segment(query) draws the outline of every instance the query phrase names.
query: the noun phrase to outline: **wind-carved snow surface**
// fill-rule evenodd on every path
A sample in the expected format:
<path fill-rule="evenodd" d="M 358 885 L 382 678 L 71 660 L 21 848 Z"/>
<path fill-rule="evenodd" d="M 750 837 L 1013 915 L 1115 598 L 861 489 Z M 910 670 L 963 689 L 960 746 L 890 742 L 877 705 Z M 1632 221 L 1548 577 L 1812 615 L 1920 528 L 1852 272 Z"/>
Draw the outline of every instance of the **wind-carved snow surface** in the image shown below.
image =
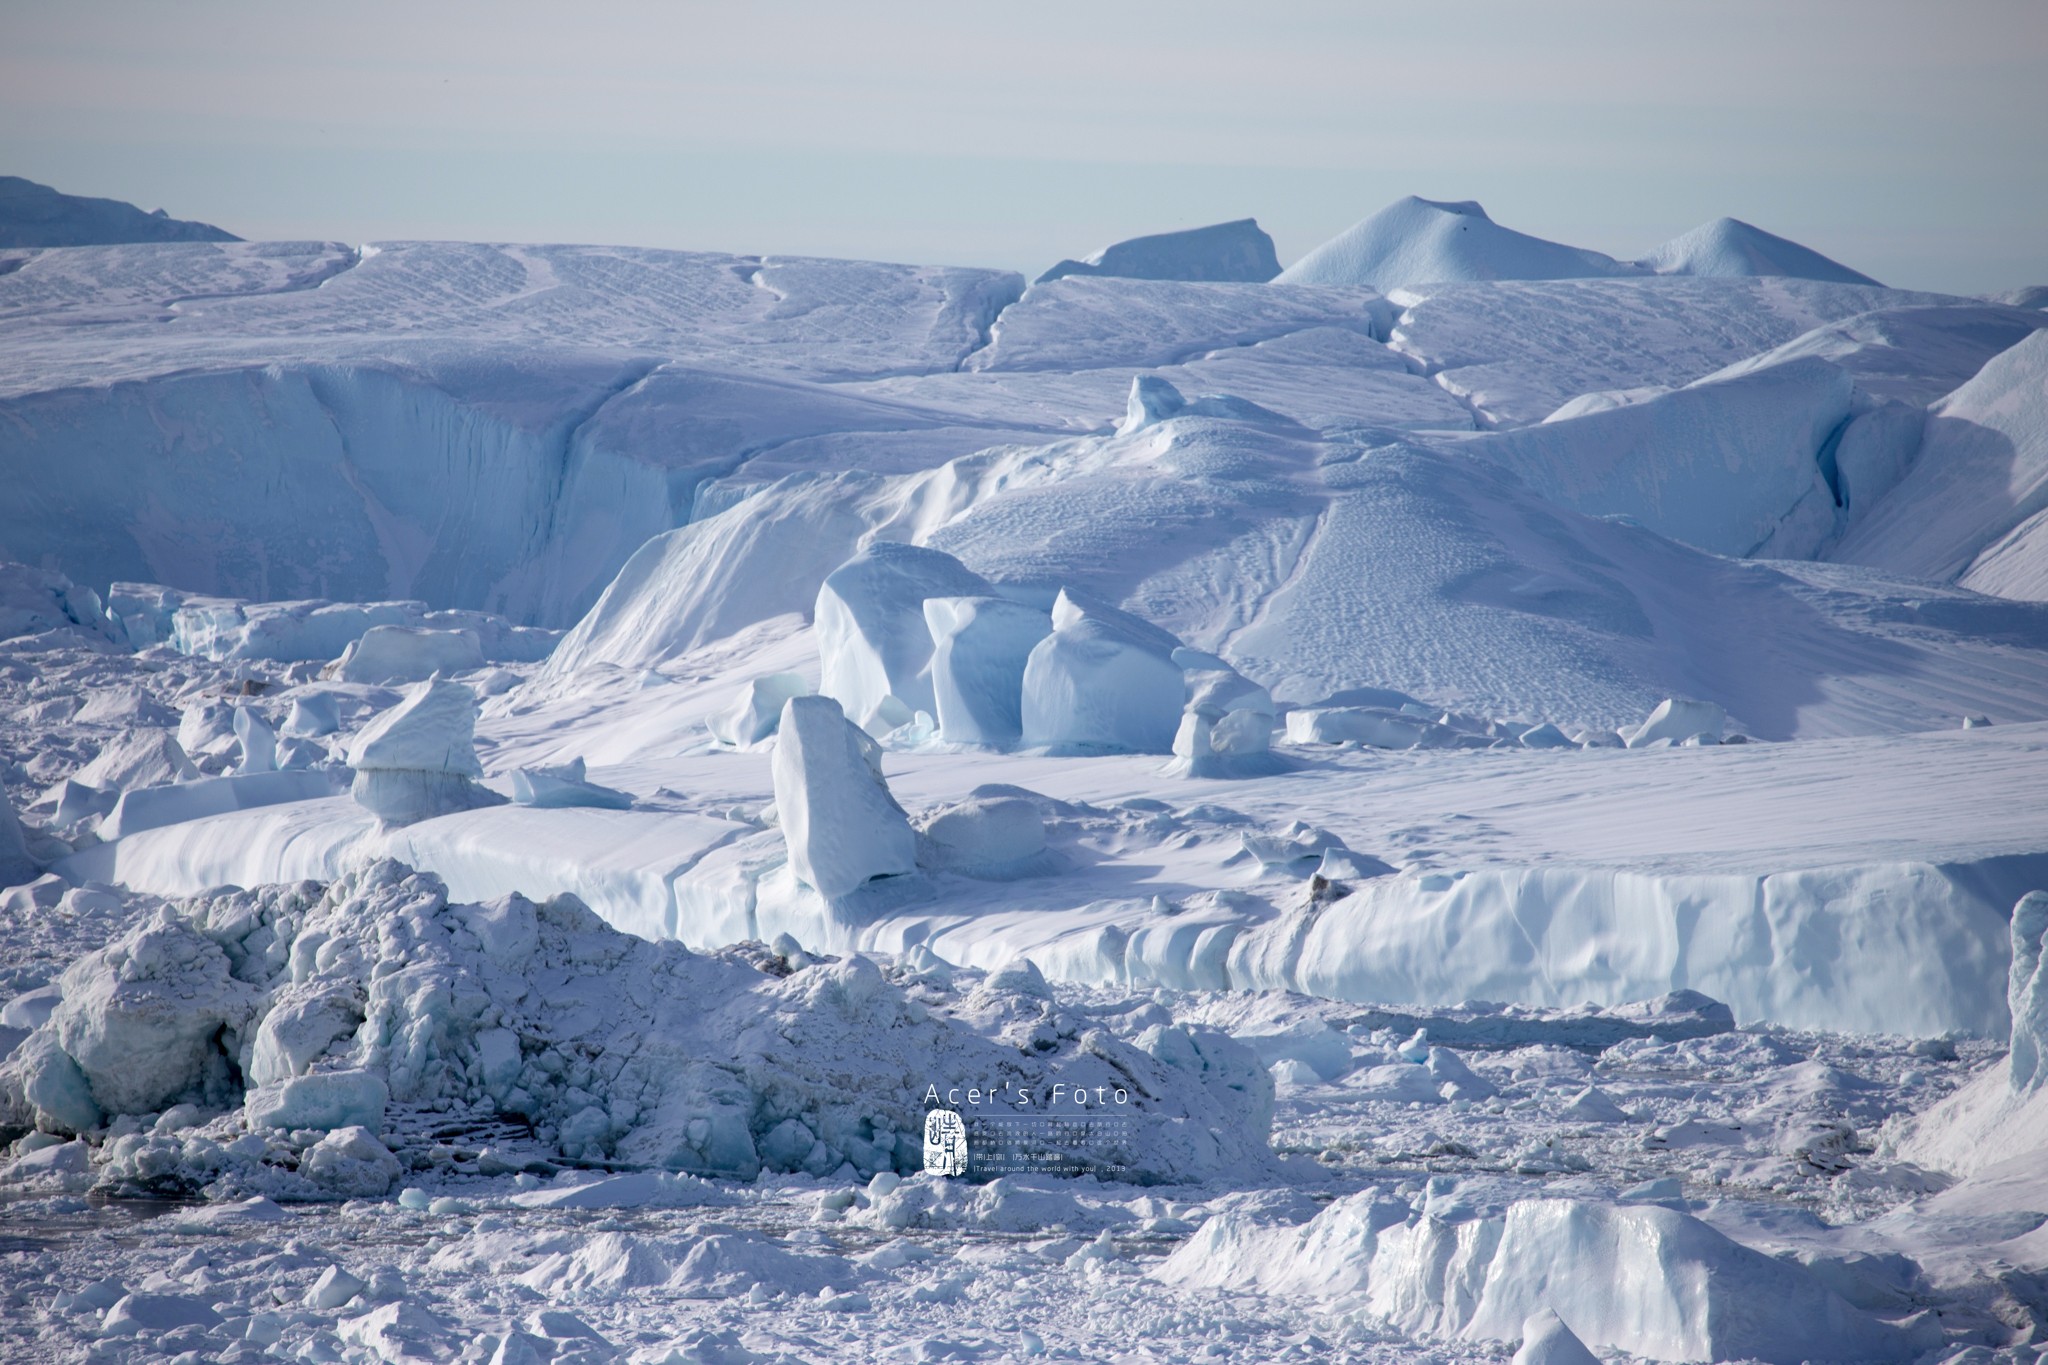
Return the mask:
<path fill-rule="evenodd" d="M 40 1357 L 542 1360 L 1201 1359 L 1516 1360 L 2013 1360 L 2048 1328 L 2043 891 L 2048 888 L 2048 612 L 2035 573 L 2043 360 L 2038 309 L 1891 289 L 1730 219 L 1629 263 L 1511 232 L 1470 205 L 1404 201 L 1271 283 L 1214 276 L 1246 224 L 1133 241 L 1033 286 L 1006 272 L 588 247 L 211 243 L 34 251 L 0 273 L 0 473 L 0 765 L 0 1193 L 11 1211 L 0 1354 Z M 935 1109 L 1080 1144 L 1080 1162 L 963 1179 L 922 1172 Z M 137 1235 L 121 1210 L 138 1195 L 192 1198 Z"/>

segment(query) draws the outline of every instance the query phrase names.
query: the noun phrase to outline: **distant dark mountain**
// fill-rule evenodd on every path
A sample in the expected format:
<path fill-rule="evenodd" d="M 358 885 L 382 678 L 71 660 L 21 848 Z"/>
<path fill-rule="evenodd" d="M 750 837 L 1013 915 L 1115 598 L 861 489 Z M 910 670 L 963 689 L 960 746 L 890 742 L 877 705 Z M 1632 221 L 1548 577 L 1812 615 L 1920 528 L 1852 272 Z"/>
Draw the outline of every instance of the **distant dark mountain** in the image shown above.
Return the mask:
<path fill-rule="evenodd" d="M 151 214 L 123 201 L 70 195 L 21 177 L 0 176 L 0 247 L 47 247 L 149 242 L 239 241 L 238 237 L 210 224 L 174 219 L 160 209 Z"/>

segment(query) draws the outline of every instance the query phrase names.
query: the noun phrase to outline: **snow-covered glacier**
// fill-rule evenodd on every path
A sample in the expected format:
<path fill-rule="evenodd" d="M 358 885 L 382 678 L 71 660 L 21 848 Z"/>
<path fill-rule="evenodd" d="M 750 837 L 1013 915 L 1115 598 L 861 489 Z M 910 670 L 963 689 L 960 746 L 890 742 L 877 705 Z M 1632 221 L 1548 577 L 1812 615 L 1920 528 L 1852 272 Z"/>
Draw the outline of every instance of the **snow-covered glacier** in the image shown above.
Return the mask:
<path fill-rule="evenodd" d="M 1797 243 L 1721 218 L 1630 261 L 1513 232 L 1474 203 L 1403 199 L 1285 269 L 1252 219 L 1130 239 L 1042 273 L 575 245 L 187 241 L 0 251 L 0 1195 L 8 1214 L 0 1353 L 24 1358 L 567 1361 L 1002 1359 L 2025 1361 L 2048 1330 L 2048 1182 L 2040 1177 L 2048 906 L 2048 317 L 2035 290 L 1976 300 L 1886 287 Z"/>

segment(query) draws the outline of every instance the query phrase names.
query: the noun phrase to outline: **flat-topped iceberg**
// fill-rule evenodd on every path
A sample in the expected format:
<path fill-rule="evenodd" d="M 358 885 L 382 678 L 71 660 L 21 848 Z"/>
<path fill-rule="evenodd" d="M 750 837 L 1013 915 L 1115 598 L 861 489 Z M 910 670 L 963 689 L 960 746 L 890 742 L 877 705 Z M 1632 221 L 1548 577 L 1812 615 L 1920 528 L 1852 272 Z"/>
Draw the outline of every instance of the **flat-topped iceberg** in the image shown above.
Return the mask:
<path fill-rule="evenodd" d="M 433 816 L 504 802 L 505 798 L 477 784 L 483 770 L 475 752 L 474 733 L 478 710 L 474 694 L 464 685 L 436 678 L 418 685 L 401 704 L 372 721 L 356 736 L 348 751 L 349 766 L 356 770 L 352 793 L 356 801 L 379 816 L 387 826 L 403 825 Z"/>

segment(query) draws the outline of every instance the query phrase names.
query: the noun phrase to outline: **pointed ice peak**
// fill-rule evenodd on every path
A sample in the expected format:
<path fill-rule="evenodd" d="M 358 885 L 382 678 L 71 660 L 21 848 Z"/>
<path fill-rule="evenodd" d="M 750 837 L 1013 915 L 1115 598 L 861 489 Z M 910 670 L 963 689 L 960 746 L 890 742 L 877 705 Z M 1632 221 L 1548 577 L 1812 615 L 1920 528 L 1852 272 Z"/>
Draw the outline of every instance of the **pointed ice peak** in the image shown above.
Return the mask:
<path fill-rule="evenodd" d="M 1430 201 L 1410 195 L 1395 202 L 1310 252 L 1274 280 L 1281 284 L 1370 286 L 1383 292 L 1397 287 L 1465 281 L 1561 279 L 1636 274 L 1639 268 L 1599 253 L 1537 238 L 1497 225 L 1476 201 Z"/>

